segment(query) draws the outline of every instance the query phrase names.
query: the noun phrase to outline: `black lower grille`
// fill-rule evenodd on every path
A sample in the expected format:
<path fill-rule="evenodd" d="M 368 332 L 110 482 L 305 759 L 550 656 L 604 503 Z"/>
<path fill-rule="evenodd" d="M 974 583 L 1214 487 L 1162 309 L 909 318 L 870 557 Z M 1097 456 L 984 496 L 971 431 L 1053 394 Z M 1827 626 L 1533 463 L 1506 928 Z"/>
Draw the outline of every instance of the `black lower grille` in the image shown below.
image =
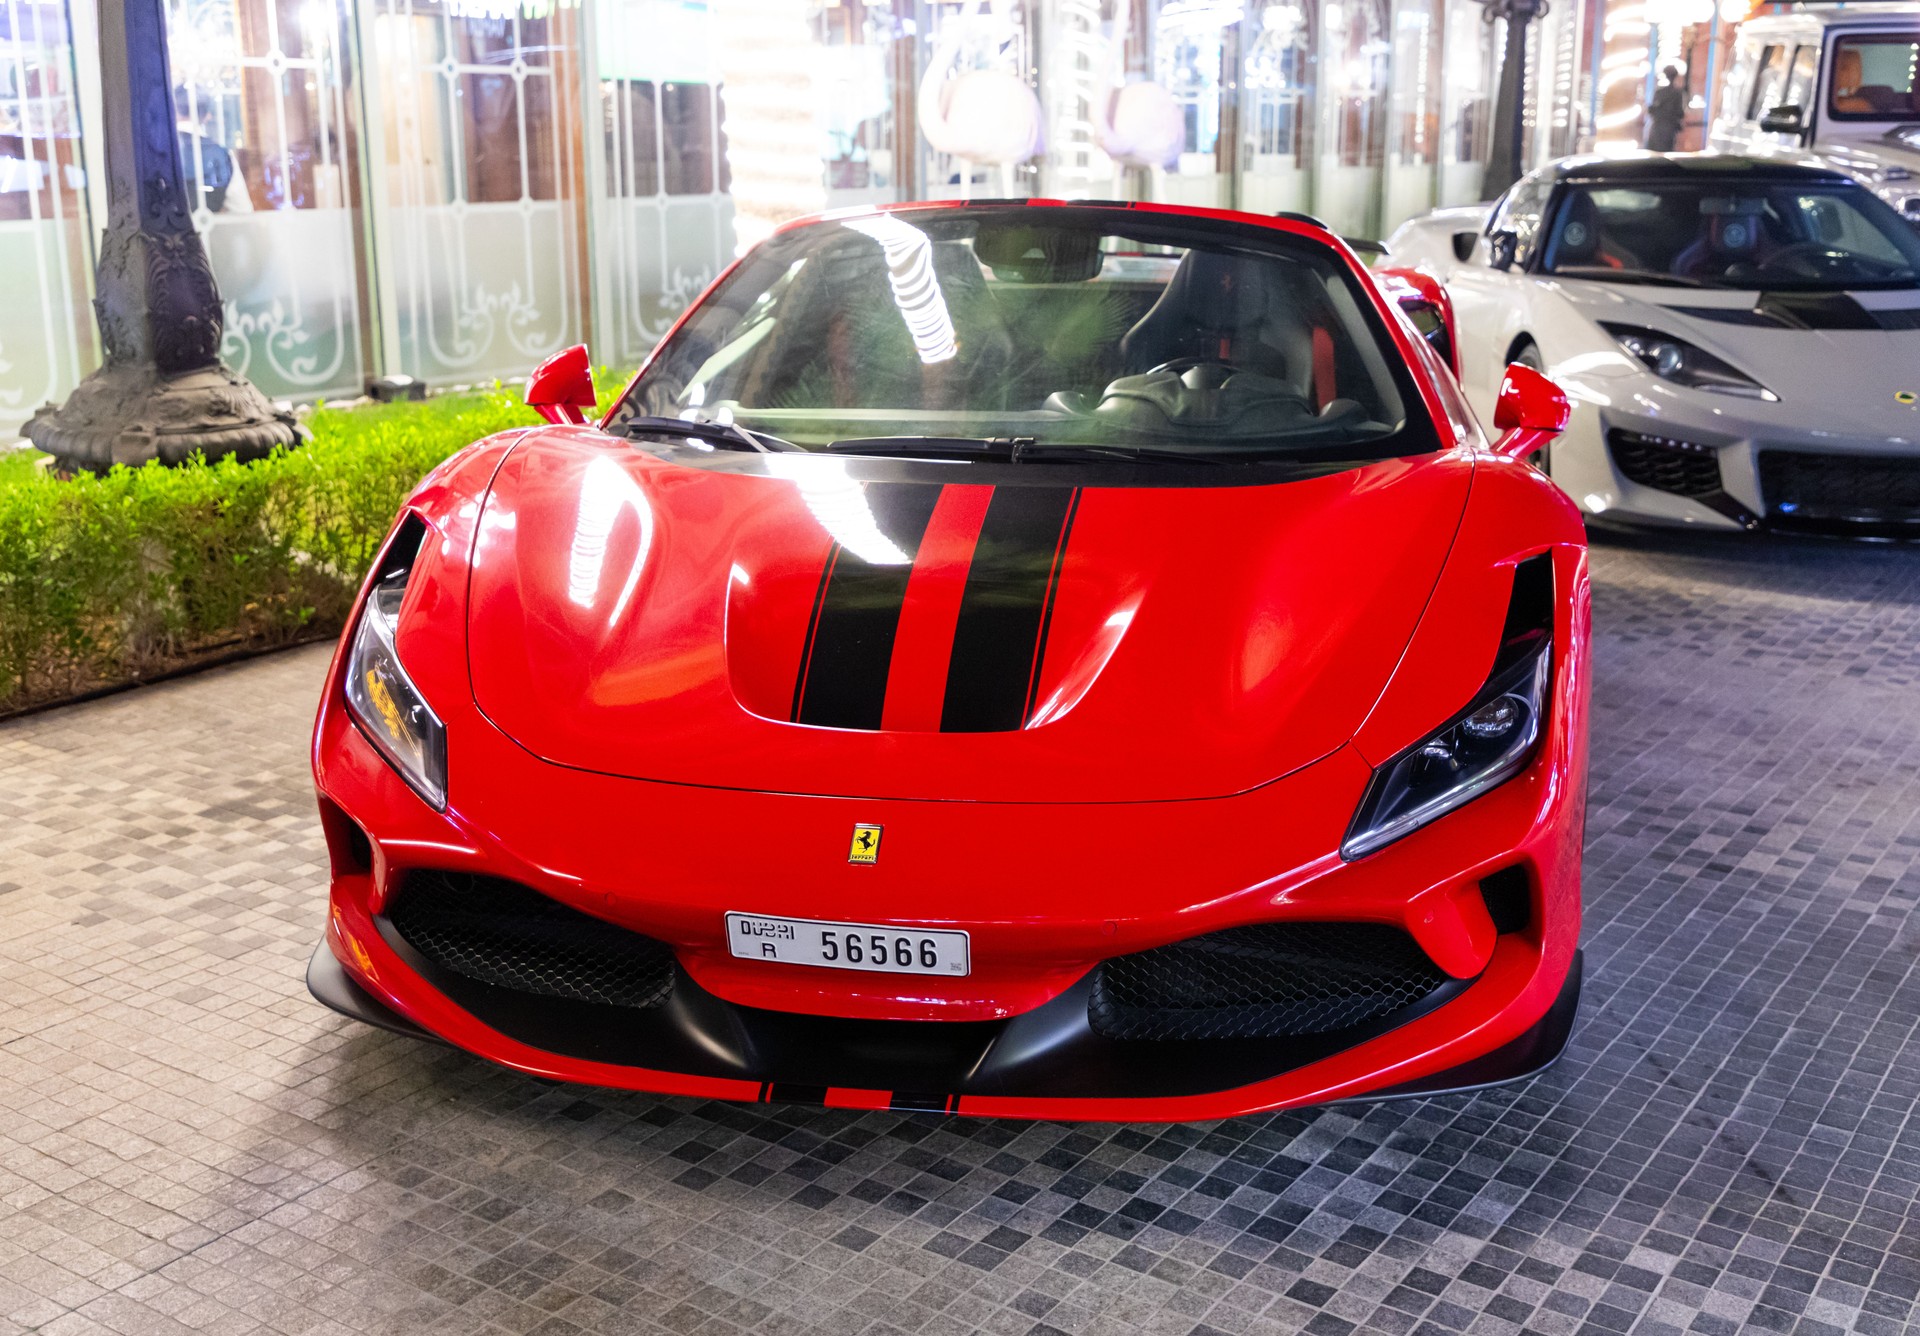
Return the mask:
<path fill-rule="evenodd" d="M 1090 1024 L 1096 1032 L 1111 1039 L 1183 1041 L 1316 1035 L 1367 1024 L 1419 1003 L 1449 981 L 1404 930 L 1381 924 L 1312 922 L 1253 925 L 1218 932 L 1104 962 L 1097 970 L 1089 1007 Z"/>
<path fill-rule="evenodd" d="M 1615 428 L 1607 433 L 1607 443 L 1616 467 L 1631 482 L 1673 494 L 1698 499 L 1716 496 L 1722 489 L 1718 452 L 1711 446 Z"/>
<path fill-rule="evenodd" d="M 1765 450 L 1758 456 L 1761 486 L 1770 519 L 1867 525 L 1920 525 L 1920 458 L 1895 458 L 1859 455 Z"/>
<path fill-rule="evenodd" d="M 675 981 L 675 962 L 670 946 L 571 908 L 518 883 L 491 877 L 429 870 L 408 874 L 386 916 L 404 942 L 433 963 L 459 975 L 514 991 L 633 1008 L 653 1008 L 664 1002 Z"/>

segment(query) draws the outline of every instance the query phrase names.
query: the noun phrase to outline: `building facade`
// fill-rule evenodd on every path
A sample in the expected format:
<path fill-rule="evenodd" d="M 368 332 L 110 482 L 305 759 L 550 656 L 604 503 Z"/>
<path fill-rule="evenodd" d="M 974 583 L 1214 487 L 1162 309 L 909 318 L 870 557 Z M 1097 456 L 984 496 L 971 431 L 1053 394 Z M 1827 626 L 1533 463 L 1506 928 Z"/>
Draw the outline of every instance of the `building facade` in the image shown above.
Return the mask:
<path fill-rule="evenodd" d="M 521 375 L 544 356 L 584 338 L 600 362 L 632 365 L 739 248 L 783 215 L 905 198 L 1024 195 L 1153 199 L 1263 211 L 1307 210 L 1352 236 L 1378 236 L 1424 208 L 1479 199 L 1503 31 L 1468 0 L 167 0 L 179 143 L 197 217 L 226 301 L 226 357 L 272 396 L 300 400 L 357 396 L 374 376 L 405 374 L 439 387 Z M 3 0 L 5 67 L 0 83 L 0 259 L 10 300 L 0 307 L 0 438 L 10 437 L 41 402 L 62 397 L 99 357 L 88 299 L 103 198 L 95 27 L 88 0 Z M 1608 32 L 1603 0 L 1557 0 L 1530 32 L 1529 162 L 1590 145 Z M 1110 156 L 1118 91 L 1148 81 L 1163 89 L 1160 162 Z M 977 71 L 1017 79 L 1032 95 L 1033 126 L 1007 96 L 942 103 L 943 86 Z"/>

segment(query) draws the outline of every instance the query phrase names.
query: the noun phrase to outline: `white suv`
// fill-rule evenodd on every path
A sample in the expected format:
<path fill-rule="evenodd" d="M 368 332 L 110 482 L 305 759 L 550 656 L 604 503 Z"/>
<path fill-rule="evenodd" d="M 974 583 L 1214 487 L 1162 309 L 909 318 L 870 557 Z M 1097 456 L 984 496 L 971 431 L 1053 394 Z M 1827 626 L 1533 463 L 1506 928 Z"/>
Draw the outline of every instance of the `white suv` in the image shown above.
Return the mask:
<path fill-rule="evenodd" d="M 1751 19 L 1739 26 L 1722 104 L 1708 140 L 1711 148 L 1743 154 L 1803 159 L 1811 155 L 1858 178 L 1920 227 L 1920 3 L 1801 6 L 1789 12 Z"/>

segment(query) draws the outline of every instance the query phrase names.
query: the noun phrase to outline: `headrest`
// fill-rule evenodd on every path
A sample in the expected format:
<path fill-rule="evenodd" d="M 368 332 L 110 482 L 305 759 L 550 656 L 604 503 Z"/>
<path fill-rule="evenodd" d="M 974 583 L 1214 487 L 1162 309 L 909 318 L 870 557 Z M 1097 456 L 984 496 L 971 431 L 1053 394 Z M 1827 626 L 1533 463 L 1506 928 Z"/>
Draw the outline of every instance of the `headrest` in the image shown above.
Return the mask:
<path fill-rule="evenodd" d="M 1266 321 L 1274 294 L 1274 263 L 1259 258 L 1194 250 L 1183 256 L 1159 304 L 1175 311 L 1191 326 L 1209 331 L 1232 333 L 1256 328 Z"/>
<path fill-rule="evenodd" d="M 1833 69 L 1833 85 L 1836 93 L 1842 95 L 1854 92 L 1860 86 L 1863 70 L 1861 54 L 1857 49 L 1843 47 L 1836 53 Z"/>
<path fill-rule="evenodd" d="M 1591 195 L 1578 191 L 1569 198 L 1557 233 L 1553 263 L 1586 263 L 1594 257 L 1600 247 L 1599 211 Z"/>

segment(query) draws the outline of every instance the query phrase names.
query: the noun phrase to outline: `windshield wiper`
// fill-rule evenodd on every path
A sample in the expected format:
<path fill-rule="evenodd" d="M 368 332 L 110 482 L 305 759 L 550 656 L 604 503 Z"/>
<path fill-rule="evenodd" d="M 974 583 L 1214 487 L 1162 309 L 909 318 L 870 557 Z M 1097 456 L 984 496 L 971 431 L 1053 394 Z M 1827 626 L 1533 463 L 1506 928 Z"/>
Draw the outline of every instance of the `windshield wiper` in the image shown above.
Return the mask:
<path fill-rule="evenodd" d="M 623 433 L 630 435 L 636 432 L 687 436 L 713 443 L 765 453 L 801 450 L 801 446 L 769 434 L 750 430 L 734 423 L 705 422 L 663 417 L 641 416 L 629 419 L 621 425 Z"/>
<path fill-rule="evenodd" d="M 1560 265 L 1547 272 L 1554 276 L 1568 276 L 1584 278 L 1655 283 L 1694 288 L 1703 288 L 1719 286 L 1699 279 L 1652 270 L 1632 268 L 1615 268 L 1603 265 Z"/>
<path fill-rule="evenodd" d="M 822 452 L 890 457 L 953 458 L 1014 462 L 1154 462 L 1214 464 L 1222 461 L 1215 454 L 1144 446 L 1087 445 L 1041 442 L 1029 437 L 881 436 L 837 440 L 822 448 Z"/>

